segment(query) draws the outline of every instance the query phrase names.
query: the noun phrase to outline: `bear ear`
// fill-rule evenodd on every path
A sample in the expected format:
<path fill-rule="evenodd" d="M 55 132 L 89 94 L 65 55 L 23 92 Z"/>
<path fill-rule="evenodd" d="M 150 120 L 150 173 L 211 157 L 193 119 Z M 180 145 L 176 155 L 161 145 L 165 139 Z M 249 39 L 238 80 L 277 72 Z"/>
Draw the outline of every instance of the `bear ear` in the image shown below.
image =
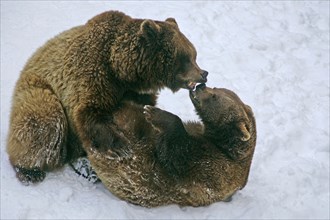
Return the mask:
<path fill-rule="evenodd" d="M 152 20 L 147 19 L 143 21 L 140 26 L 140 32 L 139 30 L 140 35 L 145 36 L 152 37 L 150 38 L 155 38 L 158 34 L 160 31 L 160 26 L 156 24 L 153 20 Z"/>
<path fill-rule="evenodd" d="M 241 135 L 240 139 L 245 142 L 246 141 L 248 141 L 251 137 L 251 135 L 247 128 L 247 127 L 246 123 L 242 122 L 239 122 L 237 125 L 237 126 L 240 131 L 242 136 Z"/>
<path fill-rule="evenodd" d="M 175 26 L 178 27 L 178 25 L 175 19 L 170 17 L 171 18 L 168 18 L 164 21 Z"/>

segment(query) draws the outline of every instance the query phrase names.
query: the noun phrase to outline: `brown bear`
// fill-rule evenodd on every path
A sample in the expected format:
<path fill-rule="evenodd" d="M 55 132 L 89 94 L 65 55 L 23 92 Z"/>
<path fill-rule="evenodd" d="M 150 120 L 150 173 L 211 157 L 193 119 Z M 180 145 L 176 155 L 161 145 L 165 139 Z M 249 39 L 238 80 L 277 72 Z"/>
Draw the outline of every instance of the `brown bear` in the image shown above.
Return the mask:
<path fill-rule="evenodd" d="M 130 140 L 131 154 L 127 157 L 118 158 L 111 149 L 105 153 L 93 148 L 89 148 L 88 155 L 91 165 L 103 183 L 113 194 L 126 201 L 146 207 L 152 207 L 173 204 L 177 204 L 181 206 L 205 206 L 217 201 L 227 201 L 236 191 L 241 189 L 246 185 L 256 142 L 256 126 L 254 116 L 251 108 L 243 103 L 235 93 L 227 89 L 209 88 L 202 84 L 194 91 L 190 91 L 190 97 L 202 122 L 191 122 L 183 123 L 178 116 L 151 106 L 146 106 L 143 114 L 143 106 L 130 102 L 123 103 L 121 108 L 114 115 L 114 121 L 124 129 L 123 131 Z"/>
<path fill-rule="evenodd" d="M 134 19 L 120 12 L 114 11 L 108 11 L 96 16 L 83 25 L 75 27 L 56 36 L 35 52 L 25 66 L 16 85 L 13 97 L 7 151 L 11 162 L 17 173 L 17 177 L 23 182 L 34 182 L 41 181 L 45 176 L 45 171 L 50 171 L 85 154 L 87 148 L 93 147 L 99 150 L 105 150 L 109 148 L 121 155 L 125 153 L 126 140 L 113 122 L 113 114 L 123 97 L 132 97 L 148 104 L 155 104 L 158 91 L 166 86 L 174 92 L 181 88 L 193 89 L 197 82 L 206 82 L 207 72 L 199 68 L 196 62 L 196 51 L 193 45 L 180 31 L 176 22 L 173 18 L 169 18 L 164 22 L 145 19 Z"/>

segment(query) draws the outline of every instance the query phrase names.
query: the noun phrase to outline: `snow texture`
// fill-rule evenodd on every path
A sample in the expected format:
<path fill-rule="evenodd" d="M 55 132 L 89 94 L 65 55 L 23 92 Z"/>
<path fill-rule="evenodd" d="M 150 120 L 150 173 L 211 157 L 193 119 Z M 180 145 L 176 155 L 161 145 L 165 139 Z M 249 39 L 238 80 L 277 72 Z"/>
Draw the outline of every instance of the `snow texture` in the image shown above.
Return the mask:
<path fill-rule="evenodd" d="M 183 219 L 329 219 L 329 44 L 329 1 L 167 1 L 126 1 L 122 2 L 88 1 L 1 1 L 1 219 Z M 238 192 L 229 203 L 219 202 L 206 207 L 195 208 L 189 207 L 182 208 L 176 205 L 150 209 L 132 205 L 113 196 L 101 183 L 93 184 L 78 175 L 68 166 L 61 170 L 48 174 L 42 183 L 31 186 L 24 186 L 16 179 L 5 149 L 7 136 L 12 92 L 20 71 L 31 54 L 48 39 L 65 30 L 84 23 L 93 16 L 109 9 L 122 11 L 133 17 L 164 20 L 168 17 L 175 17 L 181 30 L 197 48 L 199 66 L 209 71 L 208 85 L 212 87 L 224 87 L 234 91 L 253 108 L 257 120 L 258 139 L 248 184 L 243 190 Z M 160 96 L 159 107 L 175 113 L 185 120 L 197 118 L 185 89 L 174 94 L 167 90 L 163 90 Z"/>

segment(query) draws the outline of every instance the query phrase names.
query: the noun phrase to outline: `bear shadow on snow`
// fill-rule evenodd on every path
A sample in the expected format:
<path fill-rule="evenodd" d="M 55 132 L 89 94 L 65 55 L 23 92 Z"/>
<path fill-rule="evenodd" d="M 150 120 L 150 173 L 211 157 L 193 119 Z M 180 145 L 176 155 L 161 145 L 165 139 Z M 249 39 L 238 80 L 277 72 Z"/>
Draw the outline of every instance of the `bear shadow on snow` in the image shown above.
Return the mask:
<path fill-rule="evenodd" d="M 13 97 L 7 148 L 9 159 L 17 174 L 18 179 L 25 183 L 42 181 L 45 176 L 45 172 L 60 168 L 66 163 L 86 155 L 86 150 L 92 147 L 100 151 L 106 151 L 110 148 L 120 156 L 128 154 L 128 141 L 113 122 L 113 113 L 123 98 L 132 98 L 144 101 L 151 105 L 155 104 L 157 97 L 157 92 L 164 87 L 168 87 L 174 92 L 182 88 L 193 89 L 197 82 L 206 82 L 208 73 L 200 68 L 196 62 L 197 53 L 192 43 L 181 33 L 175 20 L 169 17 L 165 22 L 146 19 L 135 19 L 116 11 L 108 11 L 94 17 L 85 24 L 63 32 L 48 41 L 33 54 L 26 64 L 16 84 Z"/>
<path fill-rule="evenodd" d="M 132 100 L 122 102 L 119 108 L 114 114 L 114 121 L 129 141 L 130 154 L 125 157 L 117 157 L 115 152 L 110 149 L 104 153 L 92 147 L 88 151 L 88 157 L 91 165 L 103 183 L 113 194 L 126 201 L 146 207 L 152 207 L 173 204 L 184 206 L 205 206 L 217 201 L 228 201 L 235 192 L 243 188 L 247 182 L 252 159 L 256 143 L 256 126 L 254 116 L 251 108 L 243 103 L 235 93 L 226 89 L 215 88 L 211 89 L 202 84 L 194 91 L 190 90 L 190 98 L 202 122 L 182 122 L 178 116 L 149 105 L 144 106 Z"/>

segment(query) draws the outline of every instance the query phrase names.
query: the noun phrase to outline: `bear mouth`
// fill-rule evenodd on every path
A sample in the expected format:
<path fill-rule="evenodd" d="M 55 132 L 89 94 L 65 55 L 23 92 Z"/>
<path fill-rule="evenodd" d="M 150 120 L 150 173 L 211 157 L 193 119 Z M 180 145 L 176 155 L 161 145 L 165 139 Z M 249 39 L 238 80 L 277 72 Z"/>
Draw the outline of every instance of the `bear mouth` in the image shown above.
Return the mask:
<path fill-rule="evenodd" d="M 189 82 L 187 84 L 187 88 L 191 91 L 196 91 L 198 89 L 202 89 L 206 87 L 206 84 L 205 83 Z"/>
<path fill-rule="evenodd" d="M 195 89 L 197 84 L 196 82 L 191 82 L 191 81 L 186 84 L 187 87 L 190 91 Z"/>
<path fill-rule="evenodd" d="M 199 83 L 201 84 L 197 85 L 195 90 L 197 91 L 198 90 L 204 90 L 202 89 L 206 88 L 206 84 L 204 83 Z"/>
<path fill-rule="evenodd" d="M 199 100 L 197 96 L 197 93 L 205 88 L 206 88 L 206 84 L 204 83 L 200 83 L 200 84 L 196 86 L 196 82 L 195 85 L 194 89 L 192 89 L 189 91 L 190 97 L 193 103 L 198 104 L 199 104 Z"/>

